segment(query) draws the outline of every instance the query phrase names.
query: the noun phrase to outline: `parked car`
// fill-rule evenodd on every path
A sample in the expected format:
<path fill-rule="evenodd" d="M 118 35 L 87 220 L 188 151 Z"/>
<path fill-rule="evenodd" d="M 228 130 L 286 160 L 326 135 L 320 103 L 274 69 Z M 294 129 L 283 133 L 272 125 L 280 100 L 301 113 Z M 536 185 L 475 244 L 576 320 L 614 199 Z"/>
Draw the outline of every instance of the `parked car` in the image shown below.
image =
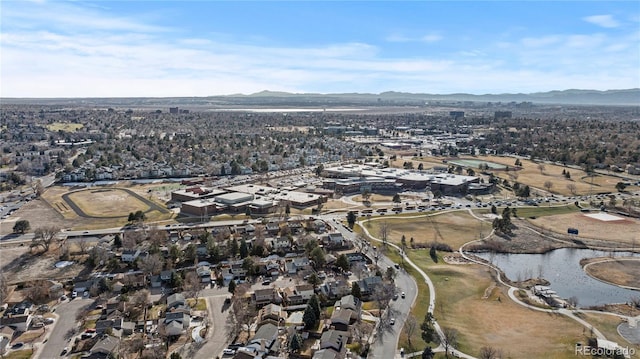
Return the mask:
<path fill-rule="evenodd" d="M 390 325 L 394 325 L 395 323 L 395 318 L 391 318 L 390 321 Z"/>
<path fill-rule="evenodd" d="M 401 298 L 404 299 L 405 297 L 405 292 L 402 292 L 401 294 Z"/>
<path fill-rule="evenodd" d="M 236 351 L 234 350 L 236 349 L 225 348 L 223 351 L 223 355 L 234 355 Z"/>

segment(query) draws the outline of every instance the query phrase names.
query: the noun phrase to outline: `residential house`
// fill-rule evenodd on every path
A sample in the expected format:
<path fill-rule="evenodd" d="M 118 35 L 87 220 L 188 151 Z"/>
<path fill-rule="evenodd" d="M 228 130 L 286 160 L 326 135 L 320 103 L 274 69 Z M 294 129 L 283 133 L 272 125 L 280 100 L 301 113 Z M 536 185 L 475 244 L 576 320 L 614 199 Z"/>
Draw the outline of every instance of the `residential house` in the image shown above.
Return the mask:
<path fill-rule="evenodd" d="M 254 336 L 249 341 L 247 345 L 238 349 L 238 353 L 235 357 L 250 358 L 254 358 L 258 357 L 263 358 L 270 354 L 279 352 L 278 326 L 268 323 L 259 327 Z M 246 356 L 242 357 L 243 353 Z"/>
<path fill-rule="evenodd" d="M 209 267 L 210 266 L 199 266 L 196 268 L 196 272 L 202 283 L 210 283 L 211 281 L 211 271 Z"/>
<path fill-rule="evenodd" d="M 335 303 L 335 307 L 339 307 L 342 310 L 349 310 L 353 311 L 351 319 L 354 320 L 358 319 L 360 317 L 362 302 L 357 298 L 352 295 L 345 295 L 340 300 Z"/>
<path fill-rule="evenodd" d="M 208 255 L 208 249 L 206 244 L 199 244 L 196 248 L 196 253 L 198 257 L 207 257 Z"/>
<path fill-rule="evenodd" d="M 376 287 L 382 284 L 382 278 L 377 276 L 374 276 L 370 277 L 364 278 L 357 282 L 360 288 L 362 297 L 368 297 L 372 295 L 375 291 Z"/>
<path fill-rule="evenodd" d="M 181 293 L 174 293 L 176 294 L 169 295 L 167 298 L 166 302 L 167 306 L 165 310 L 170 311 L 173 309 L 183 307 L 186 305 L 186 300 L 183 294 Z"/>
<path fill-rule="evenodd" d="M 172 270 L 165 270 L 160 273 L 160 278 L 163 282 L 167 282 L 171 281 L 172 275 L 175 272 Z"/>
<path fill-rule="evenodd" d="M 150 276 L 150 283 L 152 288 L 158 288 L 162 286 L 162 281 L 159 275 L 154 275 Z"/>
<path fill-rule="evenodd" d="M 326 231 L 326 226 L 325 222 L 319 219 L 313 221 L 312 227 L 315 232 L 318 233 L 322 233 Z"/>
<path fill-rule="evenodd" d="M 122 262 L 131 263 L 133 262 L 140 256 L 141 252 L 139 249 L 132 249 L 134 250 L 128 249 L 130 250 L 124 250 L 121 256 L 121 258 Z"/>
<path fill-rule="evenodd" d="M 261 307 L 268 304 L 273 303 L 279 304 L 283 301 L 276 289 L 272 288 L 267 289 L 259 289 L 254 292 L 251 296 L 251 300 L 253 304 L 257 307 Z"/>
<path fill-rule="evenodd" d="M 271 221 L 266 224 L 265 228 L 268 233 L 273 235 L 277 235 L 278 234 L 280 229 L 279 224 L 278 222 L 273 222 Z"/>
<path fill-rule="evenodd" d="M 91 349 L 90 352 L 93 355 L 102 355 L 106 358 L 110 357 L 116 354 L 118 348 L 120 343 L 120 339 L 116 337 L 108 335 L 104 335 L 106 336 L 101 337 Z"/>
<path fill-rule="evenodd" d="M 335 233 L 331 233 L 329 234 L 325 237 L 323 237 L 323 241 L 325 245 L 329 248 L 341 248 L 346 247 L 347 240 L 343 237 L 341 233 L 337 232 Z"/>
<path fill-rule="evenodd" d="M 314 293 L 314 289 L 312 285 L 305 284 L 307 285 L 299 285 L 292 288 L 290 287 L 283 289 L 284 299 L 288 305 L 298 305 L 307 303 L 308 301 Z"/>
<path fill-rule="evenodd" d="M 179 312 L 166 312 L 164 322 L 166 324 L 168 324 L 172 322 L 177 322 L 181 324 L 183 329 L 187 329 L 189 327 L 191 318 L 189 314 L 181 311 L 177 311 Z"/>
<path fill-rule="evenodd" d="M 335 299 L 340 298 L 351 293 L 351 289 L 348 282 L 342 279 L 333 280 L 327 281 L 322 285 L 320 287 L 321 293 L 328 297 L 326 298 Z"/>
<path fill-rule="evenodd" d="M 344 358 L 346 351 L 346 345 L 348 341 L 349 336 L 347 331 L 343 331 L 331 329 L 322 334 L 320 341 L 320 349 L 329 349 L 333 350 L 337 353 L 339 358 Z"/>
<path fill-rule="evenodd" d="M 285 273 L 288 273 L 290 275 L 294 275 L 303 270 L 310 268 L 310 260 L 306 257 L 298 257 L 294 258 L 285 260 Z"/>
<path fill-rule="evenodd" d="M 338 354 L 338 353 L 333 350 L 329 349 L 322 349 L 314 352 L 312 359 L 339 359 Z"/>
<path fill-rule="evenodd" d="M 352 316 L 353 316 L 353 311 L 350 309 L 346 309 L 338 308 L 333 311 L 331 318 L 331 324 L 330 326 L 334 329 L 344 331 L 348 331 Z"/>
<path fill-rule="evenodd" d="M 273 240 L 272 241 L 272 251 L 277 252 L 285 252 L 290 250 L 291 248 L 291 241 L 286 237 L 279 237 Z"/>
<path fill-rule="evenodd" d="M 0 325 L 7 326 L 16 331 L 21 332 L 25 332 L 29 327 L 32 321 L 32 315 L 27 313 L 28 314 L 18 315 L 10 314 L 7 316 L 3 316 L 0 320 Z"/>
<path fill-rule="evenodd" d="M 77 293 L 79 295 L 83 295 L 84 291 L 89 291 L 92 286 L 93 286 L 94 282 L 93 280 L 86 280 L 88 281 L 83 281 L 74 283 L 74 287 L 73 291 Z"/>
<path fill-rule="evenodd" d="M 182 323 L 177 321 L 172 321 L 170 322 L 165 324 L 165 332 L 167 336 L 180 336 L 184 332 L 184 328 Z"/>
<path fill-rule="evenodd" d="M 95 325 L 95 327 L 96 333 L 100 334 L 100 335 L 105 333 L 108 329 L 121 329 L 124 321 L 122 317 L 118 318 L 110 319 L 102 319 L 97 321 Z"/>
<path fill-rule="evenodd" d="M 258 313 L 258 325 L 260 326 L 265 324 L 270 323 L 277 326 L 280 322 L 285 320 L 287 316 L 286 312 L 283 311 L 281 306 L 272 303 L 267 305 L 260 309 Z"/>

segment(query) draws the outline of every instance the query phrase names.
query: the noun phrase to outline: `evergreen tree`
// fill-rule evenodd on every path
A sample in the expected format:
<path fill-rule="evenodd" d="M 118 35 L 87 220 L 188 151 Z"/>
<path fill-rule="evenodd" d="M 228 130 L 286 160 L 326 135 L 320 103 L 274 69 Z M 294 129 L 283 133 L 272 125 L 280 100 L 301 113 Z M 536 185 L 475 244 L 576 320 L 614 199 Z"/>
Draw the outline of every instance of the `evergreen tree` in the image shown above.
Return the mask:
<path fill-rule="evenodd" d="M 237 238 L 233 238 L 229 249 L 229 256 L 231 257 L 235 257 L 238 252 L 238 243 L 236 239 Z"/>
<path fill-rule="evenodd" d="M 240 258 L 244 259 L 245 258 L 247 257 L 248 253 L 248 249 L 246 241 L 243 239 L 242 238 L 239 249 L 240 254 Z"/>
<path fill-rule="evenodd" d="M 359 282 L 353 282 L 351 292 L 352 295 L 357 298 L 360 299 L 362 298 L 361 289 L 358 283 Z"/>
<path fill-rule="evenodd" d="M 317 319 L 320 319 L 321 307 L 317 296 L 315 294 L 313 295 L 312 295 L 308 302 L 308 305 L 312 308 Z"/>
<path fill-rule="evenodd" d="M 302 347 L 303 342 L 302 339 L 298 333 L 296 332 L 290 337 L 289 342 L 289 347 L 290 351 L 294 353 L 299 352 Z"/>
<path fill-rule="evenodd" d="M 228 286 L 228 291 L 232 294 L 234 294 L 236 288 L 236 284 L 234 280 L 231 280 Z"/>
<path fill-rule="evenodd" d="M 343 253 L 337 258 L 336 263 L 336 267 L 341 268 L 343 272 L 347 272 L 350 268 L 350 264 L 348 259 L 346 255 Z"/>
<path fill-rule="evenodd" d="M 317 320 L 317 318 L 312 307 L 308 304 L 304 312 L 303 317 L 302 319 L 304 324 L 304 328 L 307 330 L 313 329 L 315 327 Z"/>
<path fill-rule="evenodd" d="M 353 228 L 355 224 L 357 218 L 355 212 L 351 211 L 349 211 L 347 215 L 347 221 L 350 228 Z"/>

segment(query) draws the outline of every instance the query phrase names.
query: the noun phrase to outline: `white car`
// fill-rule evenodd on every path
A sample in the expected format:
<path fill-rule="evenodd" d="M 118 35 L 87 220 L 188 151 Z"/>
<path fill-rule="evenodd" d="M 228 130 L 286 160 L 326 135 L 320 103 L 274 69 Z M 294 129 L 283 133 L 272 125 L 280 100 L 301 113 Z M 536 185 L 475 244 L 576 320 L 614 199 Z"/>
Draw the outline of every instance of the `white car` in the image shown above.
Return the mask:
<path fill-rule="evenodd" d="M 233 355 L 235 354 L 235 350 L 234 349 L 226 348 L 223 351 L 223 355 Z"/>
<path fill-rule="evenodd" d="M 394 325 L 395 323 L 395 318 L 391 318 L 390 321 L 390 325 Z"/>

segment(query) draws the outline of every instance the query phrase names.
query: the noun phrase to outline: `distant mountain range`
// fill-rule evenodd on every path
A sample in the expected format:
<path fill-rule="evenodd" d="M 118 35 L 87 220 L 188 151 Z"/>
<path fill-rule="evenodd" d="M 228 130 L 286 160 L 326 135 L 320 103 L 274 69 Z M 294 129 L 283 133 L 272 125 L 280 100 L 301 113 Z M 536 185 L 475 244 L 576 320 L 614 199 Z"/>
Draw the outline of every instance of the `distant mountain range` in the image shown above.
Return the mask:
<path fill-rule="evenodd" d="M 530 93 L 520 93 L 486 94 L 478 95 L 462 93 L 448 94 L 430 94 L 395 92 L 391 91 L 378 94 L 364 93 L 341 93 L 337 94 L 295 93 L 264 91 L 248 95 L 238 94 L 219 96 L 197 97 L 176 97 L 154 98 L 149 97 L 121 98 L 1 98 L 3 103 L 79 105 L 90 106 L 195 106 L 230 107 L 239 105 L 246 106 L 381 106 L 425 105 L 439 102 L 445 105 L 463 101 L 478 102 L 528 102 L 540 104 L 610 105 L 631 105 L 640 106 L 640 88 L 629 89 L 600 91 L 596 90 L 582 90 L 572 89 L 568 90 Z"/>
<path fill-rule="evenodd" d="M 285 98 L 296 99 L 341 100 L 370 101 L 375 102 L 379 100 L 387 102 L 420 101 L 429 102 L 433 101 L 450 102 L 455 101 L 490 102 L 524 102 L 556 104 L 611 105 L 640 105 L 640 88 L 633 89 L 613 90 L 600 91 L 596 90 L 585 90 L 571 89 L 567 90 L 531 93 L 519 93 L 487 94 L 477 95 L 464 93 L 444 94 L 432 94 L 397 92 L 391 91 L 378 94 L 358 93 L 324 94 L 306 93 L 298 94 L 282 92 L 264 91 L 248 95 L 229 95 L 228 98 L 266 98 L 281 99 Z"/>

